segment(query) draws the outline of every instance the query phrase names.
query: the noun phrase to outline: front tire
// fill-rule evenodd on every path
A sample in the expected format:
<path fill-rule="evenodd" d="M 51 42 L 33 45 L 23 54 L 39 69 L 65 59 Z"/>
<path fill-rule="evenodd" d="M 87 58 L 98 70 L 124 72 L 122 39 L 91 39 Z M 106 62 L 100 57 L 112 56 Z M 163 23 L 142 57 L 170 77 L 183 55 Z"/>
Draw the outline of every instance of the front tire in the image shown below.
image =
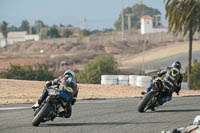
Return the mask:
<path fill-rule="evenodd" d="M 48 115 L 51 111 L 53 109 L 51 105 L 51 104 L 48 103 L 44 105 L 42 109 L 38 112 L 36 116 L 33 118 L 32 123 L 33 126 L 39 126 L 40 122 L 42 122 L 44 118 L 48 116 Z"/>
<path fill-rule="evenodd" d="M 156 94 L 154 91 L 150 91 L 150 92 L 146 94 L 140 102 L 138 106 L 138 112 L 141 112 L 142 113 L 146 111 L 145 109 L 147 105 Z"/>

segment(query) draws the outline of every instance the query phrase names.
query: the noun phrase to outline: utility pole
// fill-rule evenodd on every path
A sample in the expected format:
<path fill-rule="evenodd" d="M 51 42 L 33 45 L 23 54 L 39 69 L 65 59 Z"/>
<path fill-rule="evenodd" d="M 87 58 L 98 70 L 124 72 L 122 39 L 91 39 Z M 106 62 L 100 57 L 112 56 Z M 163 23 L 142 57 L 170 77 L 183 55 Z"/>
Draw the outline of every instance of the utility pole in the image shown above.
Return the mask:
<path fill-rule="evenodd" d="M 145 56 L 146 42 L 145 40 L 142 40 L 143 48 L 143 53 L 142 66 L 142 73 L 144 76 L 145 72 L 145 60 L 144 56 Z"/>
<path fill-rule="evenodd" d="M 153 15 L 154 18 L 155 16 L 155 26 L 158 26 L 158 18 L 160 17 L 159 13 L 158 15 Z"/>
<path fill-rule="evenodd" d="M 143 0 L 141 0 L 142 10 L 142 16 L 146 15 L 145 14 L 144 11 L 144 7 Z"/>
<path fill-rule="evenodd" d="M 133 14 L 126 14 L 125 16 L 129 17 L 128 18 L 128 29 L 130 32 L 131 28 L 131 17 L 135 15 Z"/>
<path fill-rule="evenodd" d="M 86 28 L 86 22 L 87 20 L 85 16 L 84 15 L 82 22 L 82 27 L 84 31 Z"/>
<path fill-rule="evenodd" d="M 122 12 L 122 19 L 121 22 L 122 20 L 121 24 L 122 36 L 122 41 L 126 40 L 125 39 L 124 34 L 124 0 L 121 0 L 121 4 Z"/>
<path fill-rule="evenodd" d="M 32 34 L 32 25 L 30 21 L 29 26 L 29 34 Z"/>

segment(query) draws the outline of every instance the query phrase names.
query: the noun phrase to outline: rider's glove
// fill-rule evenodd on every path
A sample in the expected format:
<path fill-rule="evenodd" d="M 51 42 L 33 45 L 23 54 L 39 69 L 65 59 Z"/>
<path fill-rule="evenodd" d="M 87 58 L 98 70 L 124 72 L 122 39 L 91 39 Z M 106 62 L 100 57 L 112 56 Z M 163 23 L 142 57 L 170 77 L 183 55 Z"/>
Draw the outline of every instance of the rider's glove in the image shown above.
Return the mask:
<path fill-rule="evenodd" d="M 72 99 L 71 103 L 72 105 L 76 104 L 76 99 Z"/>
<path fill-rule="evenodd" d="M 176 89 L 175 91 L 178 96 L 179 94 L 179 90 Z"/>
<path fill-rule="evenodd" d="M 52 86 L 52 82 L 48 81 L 47 80 L 46 85 L 47 89 L 48 87 Z"/>
<path fill-rule="evenodd" d="M 157 76 L 160 77 L 161 77 L 161 73 L 159 72 L 157 72 Z"/>
<path fill-rule="evenodd" d="M 175 91 L 178 96 L 179 94 L 180 88 L 178 87 L 177 87 L 173 90 Z"/>

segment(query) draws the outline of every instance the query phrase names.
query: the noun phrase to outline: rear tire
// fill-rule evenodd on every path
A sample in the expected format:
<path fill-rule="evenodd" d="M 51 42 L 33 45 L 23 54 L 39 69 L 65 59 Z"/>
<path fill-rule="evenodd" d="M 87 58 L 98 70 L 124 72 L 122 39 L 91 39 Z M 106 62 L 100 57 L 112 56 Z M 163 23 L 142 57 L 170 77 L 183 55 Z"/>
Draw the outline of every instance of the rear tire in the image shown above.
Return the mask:
<path fill-rule="evenodd" d="M 143 113 L 145 108 L 149 102 L 155 95 L 156 93 L 154 91 L 150 91 L 150 92 L 146 94 L 140 102 L 138 106 L 138 112 L 139 112 Z"/>
<path fill-rule="evenodd" d="M 33 126 L 39 126 L 40 122 L 44 121 L 43 120 L 43 118 L 47 117 L 49 113 L 50 113 L 53 108 L 52 108 L 51 104 L 47 103 L 48 104 L 45 104 L 41 110 L 37 113 L 37 115 L 33 118 L 32 123 Z"/>

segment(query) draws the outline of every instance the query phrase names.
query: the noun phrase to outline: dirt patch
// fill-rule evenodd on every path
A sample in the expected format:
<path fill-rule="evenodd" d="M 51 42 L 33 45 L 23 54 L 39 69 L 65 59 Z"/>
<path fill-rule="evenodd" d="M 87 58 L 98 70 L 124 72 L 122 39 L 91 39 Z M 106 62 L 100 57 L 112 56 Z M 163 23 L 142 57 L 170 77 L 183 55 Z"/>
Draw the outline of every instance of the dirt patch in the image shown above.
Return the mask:
<path fill-rule="evenodd" d="M 120 60 L 121 64 L 123 64 L 123 66 L 133 66 L 138 64 L 142 64 L 144 59 L 144 63 L 147 62 L 153 61 L 154 60 L 163 58 L 179 54 L 183 53 L 187 53 L 189 48 L 188 42 L 180 42 L 178 43 L 172 43 L 169 45 L 162 47 L 155 48 L 150 50 L 148 50 L 144 53 L 141 53 L 136 55 L 130 56 L 130 55 L 122 60 Z M 200 42 L 198 41 L 194 41 L 193 44 L 193 51 L 200 51 Z"/>
<path fill-rule="evenodd" d="M 0 79 L 0 104 L 21 103 L 34 103 L 40 95 L 42 91 L 45 84 L 45 82 L 35 81 L 14 80 Z M 141 96 L 140 92 L 145 89 L 143 88 L 136 87 L 130 86 L 108 85 L 102 85 L 82 84 L 78 84 L 80 90 L 79 91 L 78 99 L 86 99 L 107 98 L 124 98 L 139 97 Z M 179 96 L 185 96 L 200 95 L 200 91 L 190 90 L 182 90 Z"/>
<path fill-rule="evenodd" d="M 124 64 L 124 60 L 128 60 L 135 55 L 143 51 L 143 46 L 137 41 L 130 40 L 126 41 L 114 41 L 112 38 L 104 36 L 92 36 L 90 37 L 86 37 L 82 39 L 76 38 L 64 38 L 54 39 L 42 40 L 35 42 L 31 41 L 23 42 L 17 43 L 19 44 L 8 45 L 5 47 L 0 49 L 0 71 L 9 68 L 10 64 L 14 64 L 14 65 L 18 64 L 22 65 L 26 64 L 27 65 L 33 65 L 38 63 L 43 64 L 47 64 L 50 69 L 57 71 L 62 71 L 62 67 L 60 67 L 60 62 L 66 61 L 64 68 L 76 68 L 77 65 L 81 67 L 80 70 L 82 69 L 84 65 L 90 60 L 94 59 L 96 56 L 108 53 L 113 55 L 115 59 L 119 62 L 120 65 L 130 67 Z M 163 46 L 170 45 L 170 43 L 151 43 L 144 48 L 147 50 Z"/>

